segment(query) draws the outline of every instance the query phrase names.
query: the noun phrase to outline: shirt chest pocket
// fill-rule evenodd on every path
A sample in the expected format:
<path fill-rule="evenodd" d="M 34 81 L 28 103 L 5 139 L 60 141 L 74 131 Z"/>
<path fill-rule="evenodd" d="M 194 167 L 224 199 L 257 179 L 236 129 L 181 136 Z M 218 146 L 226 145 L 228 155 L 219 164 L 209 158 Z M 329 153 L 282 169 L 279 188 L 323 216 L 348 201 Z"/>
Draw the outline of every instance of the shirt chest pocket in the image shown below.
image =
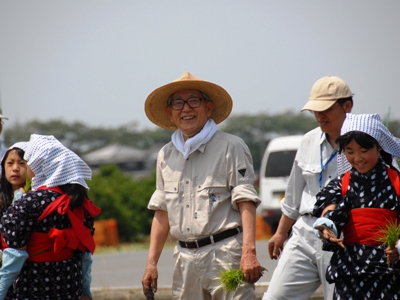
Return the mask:
<path fill-rule="evenodd" d="M 174 201 L 178 201 L 179 197 L 179 181 L 165 181 L 164 184 L 164 190 L 167 203 L 168 202 Z"/>
<path fill-rule="evenodd" d="M 315 195 L 320 190 L 319 185 L 320 187 L 319 179 L 321 171 L 321 167 L 317 166 L 307 165 L 302 168 L 302 175 L 306 182 L 306 188 L 308 188 L 308 192 L 313 195 Z"/>
<path fill-rule="evenodd" d="M 226 178 L 211 177 L 207 177 L 205 180 L 197 185 L 198 210 L 211 212 L 218 207 L 220 203 L 229 197 L 230 193 L 226 186 Z"/>

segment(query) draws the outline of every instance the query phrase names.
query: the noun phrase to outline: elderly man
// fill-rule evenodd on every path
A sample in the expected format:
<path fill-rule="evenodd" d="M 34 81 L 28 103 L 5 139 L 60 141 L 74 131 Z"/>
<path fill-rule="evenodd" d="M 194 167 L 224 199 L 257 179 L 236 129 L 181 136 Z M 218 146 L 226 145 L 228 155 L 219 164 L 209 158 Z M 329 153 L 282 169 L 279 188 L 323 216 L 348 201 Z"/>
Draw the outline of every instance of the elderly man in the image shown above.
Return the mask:
<path fill-rule="evenodd" d="M 346 113 L 350 112 L 353 106 L 353 94 L 347 84 L 340 78 L 336 76 L 325 76 L 316 81 L 311 90 L 309 100 L 302 109 L 311 111 L 314 115 L 319 126 L 305 134 L 296 155 L 285 194 L 285 198 L 282 201 L 282 216 L 276 232 L 269 242 L 268 248 L 271 259 L 280 259 L 271 279 L 269 287 L 262 299 L 269 300 L 293 300 L 308 299 L 322 283 L 325 299 L 333 299 L 333 286 L 326 281 L 325 272 L 332 254 L 322 250 L 322 241 L 315 236 L 313 229 L 313 224 L 316 219 L 312 214 L 317 194 L 323 187 L 338 175 L 335 139 L 340 136 L 341 127 L 346 117 Z M 284 244 L 288 238 L 288 231 L 295 222 L 292 231 L 292 235 L 284 247 Z"/>
<path fill-rule="evenodd" d="M 254 173 L 251 154 L 245 143 L 238 137 L 219 131 L 216 125 L 228 117 L 232 108 L 232 100 L 226 89 L 185 72 L 182 77 L 153 91 L 148 97 L 145 103 L 146 116 L 155 124 L 163 128 L 174 130 L 171 141 L 160 150 L 157 160 L 157 169 L 156 190 L 149 201 L 148 208 L 155 211 L 151 232 L 150 247 L 145 271 L 142 281 L 144 293 L 148 299 L 153 299 L 156 291 L 158 274 L 157 263 L 169 232 L 177 241 L 174 252 L 175 266 L 172 283 L 172 293 L 173 299 L 201 300 L 206 299 L 255 299 L 255 289 L 254 284 L 262 275 L 262 269 L 256 256 L 255 233 L 255 222 L 256 206 L 261 202 L 253 186 Z M 219 278 L 221 271 L 231 268 L 240 269 L 244 272 L 245 283 L 241 284 L 235 291 L 227 292 L 222 286 Z"/>

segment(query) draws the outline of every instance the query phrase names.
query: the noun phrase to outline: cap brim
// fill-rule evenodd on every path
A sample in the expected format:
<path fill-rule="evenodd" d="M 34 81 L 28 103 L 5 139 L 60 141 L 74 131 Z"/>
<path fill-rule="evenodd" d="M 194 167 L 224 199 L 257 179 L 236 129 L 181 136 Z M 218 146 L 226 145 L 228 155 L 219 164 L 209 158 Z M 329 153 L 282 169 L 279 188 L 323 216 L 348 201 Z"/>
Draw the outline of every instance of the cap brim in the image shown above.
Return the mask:
<path fill-rule="evenodd" d="M 334 100 L 309 100 L 301 110 L 302 111 L 306 110 L 315 111 L 324 111 L 330 108 L 337 100 L 336 99 Z"/>

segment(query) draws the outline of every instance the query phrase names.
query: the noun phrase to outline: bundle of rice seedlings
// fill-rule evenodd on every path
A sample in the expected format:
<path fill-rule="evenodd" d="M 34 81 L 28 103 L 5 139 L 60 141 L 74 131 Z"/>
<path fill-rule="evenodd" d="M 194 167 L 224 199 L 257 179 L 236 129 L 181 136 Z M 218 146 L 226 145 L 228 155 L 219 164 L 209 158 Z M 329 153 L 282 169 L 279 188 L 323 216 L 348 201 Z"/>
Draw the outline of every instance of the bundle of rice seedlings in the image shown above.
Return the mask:
<path fill-rule="evenodd" d="M 390 221 L 385 225 L 380 227 L 379 231 L 377 232 L 377 236 L 376 240 L 380 242 L 385 246 L 391 248 L 389 249 L 394 249 L 395 245 L 399 238 L 400 234 L 400 225 L 398 224 L 398 220 L 394 220 L 396 221 Z M 387 264 L 390 265 L 391 263 L 389 259 L 389 257 L 387 257 Z"/>
<path fill-rule="evenodd" d="M 235 291 L 238 287 L 240 284 L 244 282 L 244 274 L 242 270 L 238 269 L 232 269 L 231 267 L 231 269 L 221 272 L 220 279 L 223 285 L 225 290 L 229 292 L 230 291 Z"/>
<path fill-rule="evenodd" d="M 230 291 L 235 291 L 241 283 L 244 283 L 244 275 L 243 270 L 230 268 L 230 269 L 222 271 L 220 275 L 220 279 L 225 290 L 229 292 Z M 261 267 L 263 272 L 268 270 L 264 267 Z"/>

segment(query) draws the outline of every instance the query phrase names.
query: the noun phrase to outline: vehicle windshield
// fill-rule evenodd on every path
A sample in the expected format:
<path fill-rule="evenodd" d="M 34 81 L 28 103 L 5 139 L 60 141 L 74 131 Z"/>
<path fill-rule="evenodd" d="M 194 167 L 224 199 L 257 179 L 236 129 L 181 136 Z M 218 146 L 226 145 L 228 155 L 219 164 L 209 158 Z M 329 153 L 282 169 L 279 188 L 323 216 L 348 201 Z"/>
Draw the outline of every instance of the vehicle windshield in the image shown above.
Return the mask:
<path fill-rule="evenodd" d="M 265 172 L 265 177 L 282 177 L 289 176 L 292 168 L 292 166 L 297 150 L 291 150 L 287 151 L 271 152 L 269 155 Z"/>

